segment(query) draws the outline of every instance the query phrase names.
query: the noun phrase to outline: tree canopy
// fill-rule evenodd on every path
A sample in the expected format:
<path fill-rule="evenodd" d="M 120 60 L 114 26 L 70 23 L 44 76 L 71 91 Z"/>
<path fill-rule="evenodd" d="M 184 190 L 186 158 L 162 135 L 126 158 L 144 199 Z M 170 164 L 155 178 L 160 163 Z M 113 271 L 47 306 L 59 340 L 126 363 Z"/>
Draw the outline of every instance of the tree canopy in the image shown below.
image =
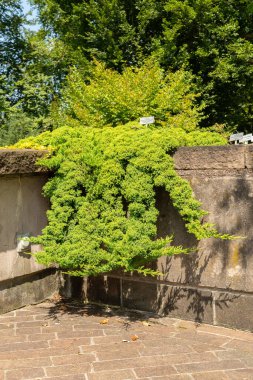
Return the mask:
<path fill-rule="evenodd" d="M 24 28 L 27 23 L 21 7 L 21 0 L 12 0 L 0 2 L 0 104 L 1 110 L 0 123 L 0 144 L 12 143 L 22 137 L 53 129 L 58 125 L 54 118 L 54 112 L 62 96 L 62 92 L 69 72 L 78 71 L 82 78 L 89 80 L 89 73 L 95 59 L 119 73 L 123 72 L 126 67 L 139 68 L 151 57 L 161 68 L 172 73 L 182 70 L 192 77 L 200 95 L 196 100 L 203 109 L 203 116 L 200 122 L 201 127 L 209 127 L 216 124 L 224 124 L 228 130 L 252 131 L 253 65 L 253 8 L 251 0 L 124 0 L 75 0 L 69 1 L 59 0 L 30 0 L 31 5 L 37 7 L 41 29 L 37 32 L 31 32 Z"/>
<path fill-rule="evenodd" d="M 177 70 L 183 68 L 194 74 L 203 98 L 206 104 L 205 117 L 201 126 L 209 126 L 216 123 L 225 123 L 229 129 L 252 130 L 253 47 L 253 6 L 251 0 L 148 0 L 133 0 L 129 1 L 119 0 L 92 0 L 86 1 L 74 0 L 70 2 L 54 0 L 32 0 L 39 7 L 41 20 L 48 33 L 55 36 L 67 46 L 70 53 L 77 50 L 89 61 L 94 57 L 120 72 L 126 66 L 141 65 L 146 58 L 152 54 L 164 69 Z"/>

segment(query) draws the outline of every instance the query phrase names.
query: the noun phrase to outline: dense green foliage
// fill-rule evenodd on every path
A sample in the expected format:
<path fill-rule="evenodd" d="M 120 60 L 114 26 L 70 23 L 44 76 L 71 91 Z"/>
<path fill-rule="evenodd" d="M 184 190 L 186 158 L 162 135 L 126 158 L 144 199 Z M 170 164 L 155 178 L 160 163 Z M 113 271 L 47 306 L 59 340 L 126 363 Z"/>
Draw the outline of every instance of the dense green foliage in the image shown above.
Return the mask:
<path fill-rule="evenodd" d="M 196 77 L 202 97 L 207 106 L 205 112 L 206 118 L 203 122 L 202 126 L 208 126 L 218 123 L 225 123 L 227 127 L 251 131 L 253 114 L 253 33 L 253 9 L 252 0 L 126 0 L 92 0 L 86 1 L 74 0 L 70 2 L 63 0 L 32 0 L 39 7 L 41 20 L 49 35 L 55 33 L 64 44 L 70 55 L 77 51 L 89 61 L 94 57 L 103 62 L 108 66 L 120 71 L 126 66 L 141 65 L 146 58 L 152 55 L 166 69 L 177 70 L 182 68 L 193 73 Z M 83 62 L 75 61 L 79 68 L 83 66 Z"/>
<path fill-rule="evenodd" d="M 197 100 L 203 109 L 204 116 L 200 122 L 201 127 L 209 127 L 215 124 L 224 124 L 229 131 L 236 130 L 252 132 L 253 66 L 253 11 L 252 0 L 133 0 L 129 1 L 121 0 L 71 0 L 29 0 L 38 10 L 41 28 L 36 34 L 25 29 L 27 22 L 21 8 L 21 0 L 0 1 L 0 145 L 12 143 L 25 136 L 35 135 L 44 130 L 50 130 L 60 125 L 55 120 L 55 111 L 61 98 L 66 76 L 69 71 L 77 70 L 82 77 L 88 75 L 94 58 L 121 73 L 125 67 L 141 67 L 148 57 L 152 56 L 157 64 L 164 69 L 173 72 L 180 70 L 193 77 L 200 95 Z"/>
<path fill-rule="evenodd" d="M 0 145 L 14 142 L 21 138 L 31 134 L 36 134 L 40 127 L 41 118 L 49 113 L 47 98 L 51 96 L 52 92 L 46 83 L 46 76 L 42 74 L 41 70 L 33 70 L 33 67 L 40 65 L 39 58 L 34 56 L 34 50 L 32 46 L 31 35 L 25 30 L 24 25 L 27 22 L 19 0 L 0 1 L 0 98 Z"/>
<path fill-rule="evenodd" d="M 175 126 L 189 130 L 194 130 L 202 117 L 201 108 L 197 106 L 197 94 L 192 75 L 182 69 L 174 73 L 170 72 L 164 72 L 155 61 L 150 59 L 141 68 L 126 68 L 121 75 L 116 70 L 106 69 L 105 65 L 95 61 L 93 69 L 83 77 L 78 70 L 73 69 L 67 79 L 67 84 L 63 92 L 63 98 L 57 113 L 53 116 L 58 125 L 86 126 L 102 127 L 106 125 L 114 126 L 137 120 L 141 117 L 151 115 L 155 116 L 156 124 L 163 125 Z"/>
<path fill-rule="evenodd" d="M 52 105 L 57 101 L 60 91 L 62 81 L 65 77 L 70 63 L 69 56 L 65 51 L 65 47 L 57 38 L 46 39 L 46 33 L 42 30 L 36 33 L 31 32 L 27 28 L 28 21 L 21 8 L 20 0 L 13 0 L 0 2 L 0 114 L 0 145 L 10 144 L 26 136 L 35 135 L 44 130 L 52 129 L 53 123 L 50 113 Z"/>
<path fill-rule="evenodd" d="M 25 41 L 22 32 L 21 28 L 23 21 L 23 15 L 21 9 L 20 2 L 17 0 L 10 0 L 8 1 L 1 1 L 0 4 L 0 69 L 0 75 L 1 81 L 6 80 L 6 82 L 1 82 L 1 84 L 4 83 L 6 87 L 11 86 L 13 81 L 20 77 L 19 65 L 22 59 L 22 52 L 25 45 Z"/>
<path fill-rule="evenodd" d="M 26 41 L 22 33 L 22 25 L 24 20 L 19 0 L 11 0 L 9 1 L 4 1 L 0 2 L 0 143 L 5 141 L 5 137 L 8 133 L 6 125 L 6 121 L 11 119 L 14 112 L 13 111 L 12 107 L 18 97 L 16 89 L 16 83 L 23 76 L 20 67 L 22 60 L 22 55 L 26 45 Z M 11 133 L 16 134 L 15 128 Z M 7 138 L 7 142 L 12 141 L 11 139 Z M 17 142 L 17 137 L 13 139 Z"/>
<path fill-rule="evenodd" d="M 47 265 L 54 263 L 67 272 L 73 275 L 95 275 L 119 269 L 129 272 L 135 271 L 145 274 L 154 274 L 156 273 L 144 265 L 163 255 L 187 253 L 186 249 L 171 245 L 173 238 L 156 239 L 157 230 L 156 226 L 158 211 L 155 206 L 156 188 L 165 188 L 169 193 L 172 201 L 184 220 L 187 230 L 199 239 L 213 236 L 220 237 L 211 224 L 201 224 L 201 218 L 205 213 L 200 209 L 200 204 L 193 196 L 189 183 L 178 176 L 174 169 L 173 158 L 168 154 L 180 145 L 213 144 L 217 145 L 224 144 L 225 140 L 219 134 L 197 131 L 187 132 L 179 128 L 132 126 L 126 126 L 95 128 L 59 128 L 52 132 L 47 132 L 37 137 L 18 143 L 16 147 L 49 146 L 55 150 L 42 163 L 55 171 L 55 175 L 45 186 L 45 194 L 50 198 L 52 205 L 48 215 L 49 224 L 43 231 L 43 235 L 33 241 L 43 244 L 44 251 L 36 254 L 37 261 Z"/>

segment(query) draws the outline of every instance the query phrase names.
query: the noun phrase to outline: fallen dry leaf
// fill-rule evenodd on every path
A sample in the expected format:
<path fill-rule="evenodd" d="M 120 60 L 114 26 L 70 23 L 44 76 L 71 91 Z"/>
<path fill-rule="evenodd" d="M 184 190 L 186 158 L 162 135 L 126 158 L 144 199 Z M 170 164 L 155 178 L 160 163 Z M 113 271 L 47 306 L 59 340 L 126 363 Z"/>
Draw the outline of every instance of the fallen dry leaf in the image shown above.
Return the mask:
<path fill-rule="evenodd" d="M 105 320 L 101 320 L 100 323 L 101 324 L 108 324 L 109 320 L 107 319 L 103 319 Z"/>
<path fill-rule="evenodd" d="M 58 293 L 55 293 L 51 298 L 52 301 L 55 302 L 60 302 L 62 300 L 62 296 Z"/>
<path fill-rule="evenodd" d="M 131 338 L 132 341 L 135 341 L 139 339 L 140 338 L 136 335 L 132 335 Z"/>

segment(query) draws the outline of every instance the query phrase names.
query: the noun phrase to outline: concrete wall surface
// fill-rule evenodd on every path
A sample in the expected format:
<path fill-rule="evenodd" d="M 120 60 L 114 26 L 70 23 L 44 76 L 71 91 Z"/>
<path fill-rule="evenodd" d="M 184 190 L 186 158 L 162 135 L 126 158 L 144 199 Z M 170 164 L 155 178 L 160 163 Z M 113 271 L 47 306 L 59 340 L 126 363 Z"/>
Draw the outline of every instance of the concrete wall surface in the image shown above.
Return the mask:
<path fill-rule="evenodd" d="M 150 311 L 163 315 L 249 330 L 253 331 L 253 205 L 253 145 L 239 146 L 179 148 L 174 156 L 176 168 L 180 175 L 190 181 L 196 197 L 201 201 L 205 210 L 209 211 L 209 215 L 205 216 L 205 220 L 214 223 L 220 232 L 234 234 L 242 237 L 231 241 L 223 241 L 215 239 L 207 239 L 197 242 L 193 235 L 188 234 L 178 213 L 174 208 L 167 193 L 162 189 L 157 189 L 157 206 L 159 210 L 159 216 L 157 224 L 158 236 L 174 234 L 174 244 L 192 248 L 194 253 L 169 257 L 162 257 L 153 265 L 160 270 L 161 275 L 155 278 L 132 275 L 124 275 L 119 272 L 95 278 L 86 279 L 84 288 L 79 280 L 65 282 L 65 292 L 77 294 L 83 290 L 89 300 L 123 306 L 129 308 Z M 53 269 L 46 269 L 35 263 L 34 259 L 25 252 L 17 252 L 18 237 L 24 234 L 37 235 L 46 224 L 46 211 L 50 205 L 42 195 L 42 188 L 49 175 L 45 170 L 35 165 L 36 160 L 43 152 L 22 150 L 16 151 L 0 150 L 0 313 L 17 308 L 29 303 L 38 302 L 60 289 L 59 274 Z M 32 246 L 31 250 L 35 251 L 41 247 Z"/>
<path fill-rule="evenodd" d="M 191 183 L 195 196 L 202 202 L 203 208 L 209 212 L 204 220 L 215 224 L 219 232 L 234 234 L 243 238 L 230 241 L 223 241 L 216 239 L 205 239 L 199 242 L 186 231 L 180 216 L 173 206 L 167 193 L 161 189 L 157 189 L 157 206 L 159 210 L 158 229 L 158 236 L 174 235 L 174 244 L 192 248 L 195 252 L 188 255 L 182 255 L 160 258 L 156 264 L 161 273 L 158 278 L 124 275 L 118 273 L 89 280 L 88 296 L 92 300 L 113 304 L 121 305 L 125 307 L 155 312 L 163 315 L 181 318 L 218 325 L 228 326 L 253 331 L 253 172 L 253 145 L 243 146 L 203 147 L 181 148 L 175 153 L 174 158 L 177 172 Z"/>
<path fill-rule="evenodd" d="M 35 165 L 36 160 L 44 153 L 38 151 L 20 150 L 0 150 L 0 313 L 8 311 L 27 304 L 39 301 L 47 297 L 58 288 L 58 280 L 55 270 L 47 270 L 41 265 L 37 264 L 29 252 L 34 252 L 42 247 L 35 245 L 29 246 L 27 250 L 16 249 L 23 235 L 36 236 L 41 233 L 42 228 L 46 225 L 47 221 L 46 216 L 46 211 L 49 207 L 49 201 L 42 196 L 42 188 L 48 177 L 45 170 Z M 56 281 L 54 286 L 49 285 L 53 277 Z M 48 284 L 46 279 L 48 275 Z"/>

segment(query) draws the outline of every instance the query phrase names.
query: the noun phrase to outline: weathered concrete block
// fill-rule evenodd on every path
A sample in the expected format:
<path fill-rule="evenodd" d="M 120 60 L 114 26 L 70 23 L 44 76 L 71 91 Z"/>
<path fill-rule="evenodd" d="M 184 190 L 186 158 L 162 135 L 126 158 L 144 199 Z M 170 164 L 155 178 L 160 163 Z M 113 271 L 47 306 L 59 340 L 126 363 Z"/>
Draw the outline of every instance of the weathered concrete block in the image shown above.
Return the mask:
<path fill-rule="evenodd" d="M 174 156 L 175 165 L 176 169 L 186 169 L 191 170 L 198 169 L 202 170 L 209 169 L 245 169 L 245 146 L 204 146 L 202 147 L 182 147 L 177 150 Z"/>
<path fill-rule="evenodd" d="M 215 306 L 215 324 L 221 326 L 231 327 L 244 330 L 248 330 L 253 332 L 253 319 L 252 315 L 253 311 L 253 294 L 246 294 L 222 292 L 217 291 L 214 292 Z"/>
<path fill-rule="evenodd" d="M 251 169 L 253 169 L 253 145 L 247 145 L 245 151 L 245 164 L 246 168 Z"/>
<path fill-rule="evenodd" d="M 90 277 L 88 281 L 87 296 L 89 301 L 99 302 L 112 305 L 120 305 L 121 301 L 120 300 L 120 279 L 106 276 L 100 276 L 96 277 Z"/>
<path fill-rule="evenodd" d="M 164 316 L 167 316 L 196 321 L 196 322 L 200 322 L 212 324 L 213 322 L 212 297 L 211 291 L 200 289 L 196 289 L 186 288 L 182 286 L 164 285 L 160 285 L 159 290 L 157 302 L 158 309 L 158 313 Z"/>
<path fill-rule="evenodd" d="M 123 306 L 132 309 L 137 309 L 157 313 L 163 316 L 168 316 L 191 320 L 200 322 L 211 323 L 213 322 L 212 300 L 212 295 L 211 291 L 192 289 L 181 286 L 176 286 L 164 284 L 135 281 L 129 281 L 124 278 L 123 281 Z"/>
<path fill-rule="evenodd" d="M 165 257 L 158 260 L 158 269 L 164 274 L 159 279 L 177 283 L 246 291 L 253 291 L 253 257 L 252 252 L 253 242 L 251 236 L 253 236 L 253 179 L 227 177 L 223 178 L 211 177 L 204 180 L 194 176 L 191 181 L 196 196 L 202 203 L 205 210 L 209 211 L 209 215 L 205 217 L 205 221 L 213 223 L 220 232 L 232 234 L 243 237 L 232 241 L 224 241 L 217 239 L 205 239 L 199 242 L 187 232 L 180 216 L 173 206 L 167 193 L 163 191 L 157 192 L 157 207 L 159 211 L 158 224 L 158 236 L 174 235 L 174 245 L 181 245 L 195 250 L 195 253 L 171 257 Z"/>
<path fill-rule="evenodd" d="M 47 168 L 36 165 L 37 160 L 45 155 L 47 151 L 36 150 L 24 149 L 0 149 L 0 175 L 19 174 L 31 174 L 49 172 Z"/>
<path fill-rule="evenodd" d="M 53 269 L 50 269 L 35 273 L 29 275 L 8 280 L 0 282 L 0 314 L 5 313 L 9 311 L 14 310 L 27 305 L 40 302 L 48 298 L 52 295 L 59 290 L 59 274 Z"/>
<path fill-rule="evenodd" d="M 17 252 L 18 235 L 28 233 L 32 236 L 36 236 L 40 234 L 42 230 L 47 224 L 46 212 L 49 207 L 49 201 L 42 196 L 42 189 L 48 177 L 45 174 L 40 176 L 21 176 L 23 177 L 12 176 L 0 177 L 0 281 L 20 276 L 41 270 L 43 267 L 35 262 L 35 260 L 29 255 Z M 32 251 L 34 252 L 41 248 L 33 244 Z"/>
<path fill-rule="evenodd" d="M 157 310 L 157 284 L 136 281 L 126 280 L 123 278 L 122 294 L 123 300 L 123 306 L 132 309 L 137 309 L 145 311 L 156 312 Z"/>

